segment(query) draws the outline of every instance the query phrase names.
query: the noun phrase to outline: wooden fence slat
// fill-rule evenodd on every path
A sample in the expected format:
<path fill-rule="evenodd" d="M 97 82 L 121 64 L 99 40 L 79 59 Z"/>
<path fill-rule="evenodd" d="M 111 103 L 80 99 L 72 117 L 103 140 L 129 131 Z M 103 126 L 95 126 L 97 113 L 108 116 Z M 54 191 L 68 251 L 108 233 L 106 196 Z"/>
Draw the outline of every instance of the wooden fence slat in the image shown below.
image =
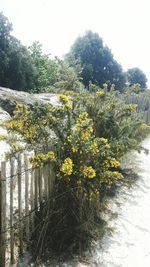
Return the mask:
<path fill-rule="evenodd" d="M 6 265 L 6 230 L 6 162 L 2 162 L 1 165 L 0 185 L 0 265 L 1 267 L 5 267 Z"/>
<path fill-rule="evenodd" d="M 47 182 L 46 178 L 47 180 L 46 171 L 46 166 L 48 165 L 44 165 L 42 168 L 42 172 L 44 185 L 43 184 L 44 187 L 43 192 L 44 190 L 43 195 L 43 196 L 46 201 L 47 197 Z"/>
<path fill-rule="evenodd" d="M 3 261 L 2 246 L 2 192 L 1 177 L 1 168 L 0 170 L 0 265 L 2 265 Z"/>
<path fill-rule="evenodd" d="M 22 178 L 21 174 L 22 170 L 21 159 L 22 158 L 20 153 L 18 156 L 18 204 L 19 220 L 19 243 L 20 245 L 19 250 L 19 254 L 22 254 L 23 252 L 23 236 L 22 221 L 22 187 L 21 182 L 22 184 Z"/>
<path fill-rule="evenodd" d="M 42 165 L 41 169 L 40 173 L 41 171 L 41 176 L 42 190 L 42 202 L 45 198 L 45 187 L 44 174 L 43 166 Z"/>
<path fill-rule="evenodd" d="M 10 163 L 10 243 L 11 259 L 11 264 L 14 264 L 15 263 L 14 252 L 14 236 L 13 219 L 13 193 L 14 181 L 15 169 L 14 162 L 14 158 L 11 158 Z"/>
<path fill-rule="evenodd" d="M 29 238 L 29 169 L 28 171 L 29 167 L 27 154 L 24 154 L 24 158 L 25 170 L 25 212 L 26 220 L 25 218 L 26 226 L 25 224 L 26 232 L 26 238 L 28 242 Z"/>
<path fill-rule="evenodd" d="M 54 190 L 54 186 L 56 181 L 55 170 L 54 172 L 54 167 L 52 164 L 51 169 L 51 194 L 53 194 Z"/>
<path fill-rule="evenodd" d="M 34 180 L 35 194 L 35 198 L 34 196 L 35 202 L 35 209 L 39 208 L 38 207 L 38 170 L 37 167 L 34 171 Z"/>
<path fill-rule="evenodd" d="M 40 166 L 37 170 L 38 178 L 38 182 L 39 196 L 39 203 L 41 206 L 42 200 L 42 174 Z"/>
<path fill-rule="evenodd" d="M 49 164 L 47 164 L 45 170 L 45 180 L 46 192 L 47 200 L 49 197 L 49 188 L 48 184 L 49 176 Z"/>
<path fill-rule="evenodd" d="M 50 198 L 51 194 L 51 172 L 52 174 L 51 170 L 52 172 L 51 168 L 51 164 L 49 162 L 48 169 L 48 185 L 49 195 Z"/>
<path fill-rule="evenodd" d="M 32 234 L 32 232 L 34 229 L 34 212 L 33 212 L 35 208 L 34 195 L 35 190 L 34 189 L 34 171 L 35 170 L 31 169 L 31 174 L 30 179 L 31 177 L 30 184 L 30 200 L 31 212 L 29 220 L 30 220 L 30 230 L 29 228 L 30 232 L 30 238 Z"/>
<path fill-rule="evenodd" d="M 32 212 L 34 209 L 34 172 L 32 168 L 31 172 L 31 176 L 30 191 L 30 196 L 31 210 Z"/>
<path fill-rule="evenodd" d="M 149 126 L 150 122 L 150 110 L 148 110 L 147 113 L 147 123 Z"/>
<path fill-rule="evenodd" d="M 50 165 L 49 163 L 49 175 L 48 179 L 49 189 L 50 196 L 52 196 L 52 195 L 54 188 L 55 177 L 54 170 L 52 162 Z"/>

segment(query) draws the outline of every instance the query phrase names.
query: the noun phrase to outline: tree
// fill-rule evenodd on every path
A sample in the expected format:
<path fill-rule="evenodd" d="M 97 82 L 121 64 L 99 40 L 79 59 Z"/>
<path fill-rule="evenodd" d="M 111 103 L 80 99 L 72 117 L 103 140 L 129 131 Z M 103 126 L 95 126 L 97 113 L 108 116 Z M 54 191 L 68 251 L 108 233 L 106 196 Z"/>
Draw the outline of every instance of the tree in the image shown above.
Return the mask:
<path fill-rule="evenodd" d="M 9 62 L 8 67 L 6 73 L 7 81 L 6 86 L 13 89 L 17 90 L 21 90 L 30 91 L 34 86 L 34 79 L 36 72 L 35 68 L 33 64 L 32 59 L 29 52 L 26 47 L 21 44 L 16 38 L 12 37 L 11 42 L 9 46 L 10 51 L 9 54 Z"/>
<path fill-rule="evenodd" d="M 75 42 L 72 47 L 70 53 L 74 55 L 75 58 L 80 60 L 82 68 L 81 77 L 84 85 L 88 88 L 90 82 L 99 86 L 101 86 L 105 83 L 111 84 L 115 84 L 116 88 L 122 90 L 120 89 L 124 86 L 125 80 L 121 65 L 119 65 L 115 59 L 114 59 L 110 49 L 106 46 L 103 45 L 103 41 L 99 36 L 97 33 L 94 33 L 90 31 L 87 31 L 83 37 L 79 37 Z"/>
<path fill-rule="evenodd" d="M 57 58 L 56 58 L 58 66 L 58 80 L 54 85 L 56 88 L 68 90 L 79 91 L 83 89 L 83 85 L 82 84 L 79 80 L 78 75 L 79 68 L 78 63 L 76 66 L 76 62 L 72 61 L 72 63 L 70 60 L 71 66 L 67 60 L 61 60 Z"/>
<path fill-rule="evenodd" d="M 76 91 L 81 89 L 82 85 L 79 81 L 78 78 L 76 71 L 77 73 L 77 65 L 75 70 L 75 64 L 72 58 L 69 62 L 73 65 L 72 66 L 65 60 L 60 60 L 59 58 L 55 57 L 54 59 L 50 59 L 49 55 L 43 54 L 42 49 L 42 45 L 38 42 L 34 42 L 30 48 L 29 47 L 36 71 L 35 88 L 33 89 L 38 92 L 48 90 L 48 88 L 52 86 L 53 88 L 57 89 L 74 90 Z"/>
<path fill-rule="evenodd" d="M 140 84 L 142 90 L 146 89 L 147 78 L 143 71 L 139 68 L 130 68 L 132 69 L 128 69 L 127 74 L 127 80 L 130 86 L 136 84 Z"/>
<path fill-rule="evenodd" d="M 0 16 L 0 84 L 3 85 L 5 84 L 6 80 L 5 74 L 7 70 L 7 68 L 9 61 L 8 53 L 9 51 L 9 46 L 10 32 L 12 29 L 12 25 L 8 20 L 3 14 L 1 11 Z"/>
<path fill-rule="evenodd" d="M 54 60 L 50 59 L 49 55 L 43 54 L 42 49 L 42 45 L 37 41 L 35 41 L 29 49 L 31 56 L 33 60 L 34 65 L 36 69 L 35 85 L 34 89 L 38 92 L 44 90 L 49 86 L 55 85 L 53 84 L 58 81 L 58 65 L 56 61 L 57 60 Z"/>
<path fill-rule="evenodd" d="M 20 41 L 11 35 L 12 27 L 12 25 L 8 20 L 3 14 L 1 11 L 0 16 L 0 85 L 5 87 L 9 87 L 16 90 L 23 90 L 28 91 L 32 89 L 34 85 L 35 69 L 29 52 L 26 47 L 21 44 Z"/>

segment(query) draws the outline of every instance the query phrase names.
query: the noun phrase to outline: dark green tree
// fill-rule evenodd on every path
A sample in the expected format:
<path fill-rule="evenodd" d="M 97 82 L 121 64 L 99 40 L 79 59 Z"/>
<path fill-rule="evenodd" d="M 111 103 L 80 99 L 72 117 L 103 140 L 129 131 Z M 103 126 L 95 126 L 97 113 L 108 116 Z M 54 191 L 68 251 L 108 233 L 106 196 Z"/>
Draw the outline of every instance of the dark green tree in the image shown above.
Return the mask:
<path fill-rule="evenodd" d="M 82 71 L 80 75 L 82 79 L 84 85 L 88 88 L 90 82 L 95 85 L 102 86 L 104 83 L 113 84 L 115 85 L 117 89 L 122 90 L 120 89 L 124 86 L 125 80 L 121 65 L 119 65 L 115 59 L 114 59 L 110 49 L 106 46 L 104 46 L 103 41 L 99 36 L 97 33 L 94 33 L 90 31 L 87 31 L 83 37 L 79 37 L 75 42 L 72 47 L 70 53 L 74 55 L 75 58 L 80 60 L 82 68 Z"/>
<path fill-rule="evenodd" d="M 127 79 L 129 86 L 136 84 L 139 84 L 140 85 L 142 90 L 146 89 L 147 85 L 146 86 L 147 80 L 147 78 L 143 71 L 139 68 L 130 68 L 132 69 L 128 69 L 127 74 Z"/>
<path fill-rule="evenodd" d="M 12 25 L 8 20 L 3 14 L 1 11 L 0 16 L 0 86 L 8 87 L 17 90 L 23 90 L 28 91 L 32 89 L 34 85 L 35 69 L 29 52 L 26 47 L 21 44 L 20 41 L 11 35 L 12 27 Z"/>
<path fill-rule="evenodd" d="M 12 25 L 8 20 L 3 14 L 1 11 L 0 16 L 0 85 L 4 85 L 5 84 L 7 79 L 6 78 L 6 74 L 5 76 L 8 67 L 9 61 L 9 55 L 8 57 L 9 51 L 10 33 L 12 30 Z"/>

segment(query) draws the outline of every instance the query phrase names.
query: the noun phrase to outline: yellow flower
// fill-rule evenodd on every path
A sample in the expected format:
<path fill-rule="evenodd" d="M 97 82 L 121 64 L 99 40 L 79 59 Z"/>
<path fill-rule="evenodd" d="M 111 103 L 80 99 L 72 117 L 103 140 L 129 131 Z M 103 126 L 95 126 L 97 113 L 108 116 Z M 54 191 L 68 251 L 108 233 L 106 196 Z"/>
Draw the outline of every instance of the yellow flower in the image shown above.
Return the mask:
<path fill-rule="evenodd" d="M 102 137 L 101 139 L 100 137 L 100 141 L 104 143 L 105 144 L 109 143 L 108 142 L 108 139 Z"/>
<path fill-rule="evenodd" d="M 72 142 L 72 138 L 73 139 L 71 135 L 70 134 L 67 138 L 68 142 Z"/>
<path fill-rule="evenodd" d="M 92 166 L 83 166 L 83 168 L 82 166 L 80 170 L 81 172 L 84 177 L 84 178 L 88 178 L 91 179 L 96 177 L 96 173 L 95 169 L 92 168 Z"/>
<path fill-rule="evenodd" d="M 91 145 L 90 148 L 90 150 L 93 156 L 98 154 L 99 152 L 99 151 L 98 147 L 97 142 L 94 141 Z"/>
<path fill-rule="evenodd" d="M 123 175 L 120 173 L 116 171 L 113 172 L 114 179 L 118 180 L 123 179 Z"/>
<path fill-rule="evenodd" d="M 59 98 L 59 100 L 66 108 L 71 109 L 71 104 L 68 97 L 65 95 L 60 95 Z"/>
<path fill-rule="evenodd" d="M 46 154 L 42 153 L 38 153 L 30 158 L 30 161 L 34 167 L 38 167 L 42 165 L 47 161 L 49 160 L 52 161 L 56 161 L 56 157 L 54 152 L 52 151 L 50 151 Z"/>
<path fill-rule="evenodd" d="M 56 157 L 54 152 L 53 151 L 49 151 L 47 154 L 47 159 L 49 159 L 53 161 L 56 161 Z"/>
<path fill-rule="evenodd" d="M 90 138 L 91 134 L 88 130 L 83 130 L 81 133 L 81 139 L 86 141 Z"/>
<path fill-rule="evenodd" d="M 98 96 L 104 96 L 105 95 L 105 91 L 102 89 L 101 89 L 97 91 L 96 94 Z"/>
<path fill-rule="evenodd" d="M 101 182 L 105 183 L 106 184 L 110 185 L 116 181 L 119 180 L 123 179 L 123 175 L 120 173 L 116 171 L 112 172 L 113 171 L 105 171 L 104 175 L 103 176 L 102 178 L 101 176 Z"/>
<path fill-rule="evenodd" d="M 116 160 L 114 158 L 110 160 L 110 165 L 111 167 L 115 167 L 116 168 L 120 166 L 120 162 Z"/>
<path fill-rule="evenodd" d="M 78 148 L 74 146 L 72 146 L 72 152 L 75 153 L 78 151 Z"/>
<path fill-rule="evenodd" d="M 63 164 L 61 165 L 60 170 L 60 171 L 64 173 L 64 176 L 70 176 L 73 172 L 73 164 L 72 159 L 68 157 L 68 158 L 65 159 Z"/>
<path fill-rule="evenodd" d="M 76 127 L 79 132 L 81 129 L 85 129 L 85 128 L 89 129 L 90 132 L 93 132 L 93 128 L 92 125 L 93 127 L 92 121 L 89 117 L 87 112 L 82 112 L 79 116 L 77 120 Z"/>
<path fill-rule="evenodd" d="M 144 123 L 142 123 L 140 127 L 142 130 L 150 130 L 150 126 Z"/>
<path fill-rule="evenodd" d="M 133 111 L 135 111 L 137 109 L 138 105 L 136 104 L 128 104 L 127 106 L 128 110 Z"/>

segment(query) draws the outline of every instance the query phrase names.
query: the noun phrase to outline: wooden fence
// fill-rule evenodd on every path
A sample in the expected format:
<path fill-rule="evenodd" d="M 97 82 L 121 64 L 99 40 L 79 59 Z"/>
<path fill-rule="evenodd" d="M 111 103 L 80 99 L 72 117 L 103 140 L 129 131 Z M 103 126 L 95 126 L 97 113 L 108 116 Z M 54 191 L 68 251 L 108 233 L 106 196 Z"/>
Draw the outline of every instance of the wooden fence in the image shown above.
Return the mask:
<path fill-rule="evenodd" d="M 10 266 L 16 263 L 20 255 L 22 255 L 25 249 L 25 245 L 30 239 L 31 234 L 34 226 L 34 218 L 35 213 L 39 208 L 42 203 L 47 201 L 47 200 L 52 194 L 53 189 L 55 180 L 55 176 L 53 170 L 52 165 L 48 164 L 43 167 L 39 168 L 32 168 L 32 167 L 29 161 L 29 156 L 26 154 L 18 154 L 16 158 L 12 158 L 8 161 L 4 161 L 0 163 L 0 266 L 3 267 Z"/>
<path fill-rule="evenodd" d="M 145 95 L 142 96 L 137 94 L 138 95 L 134 94 L 136 95 L 131 95 L 126 98 L 127 103 L 129 103 L 133 104 L 133 103 L 138 105 L 138 111 L 141 117 L 145 122 L 146 123 L 149 125 L 150 125 L 150 98 Z"/>

